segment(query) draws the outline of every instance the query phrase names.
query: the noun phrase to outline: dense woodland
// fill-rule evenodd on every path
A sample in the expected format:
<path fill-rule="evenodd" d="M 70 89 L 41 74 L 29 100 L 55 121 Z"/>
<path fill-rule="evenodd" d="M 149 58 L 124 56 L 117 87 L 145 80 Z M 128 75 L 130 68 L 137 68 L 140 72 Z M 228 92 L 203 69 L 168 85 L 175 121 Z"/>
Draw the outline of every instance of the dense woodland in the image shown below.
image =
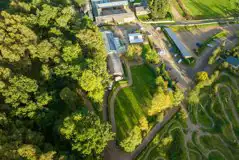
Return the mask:
<path fill-rule="evenodd" d="M 1 98 L 0 111 L 0 159 L 5 160 L 25 159 L 29 160 L 74 159 L 98 159 L 108 141 L 114 138 L 110 125 L 101 121 L 96 114 L 89 112 L 83 100 L 87 97 L 99 111 L 103 100 L 104 91 L 110 80 L 107 70 L 106 61 L 106 56 L 101 35 L 97 27 L 93 25 L 92 21 L 81 13 L 83 0 L 12 0 L 8 8 L 0 12 L 0 94 Z"/>

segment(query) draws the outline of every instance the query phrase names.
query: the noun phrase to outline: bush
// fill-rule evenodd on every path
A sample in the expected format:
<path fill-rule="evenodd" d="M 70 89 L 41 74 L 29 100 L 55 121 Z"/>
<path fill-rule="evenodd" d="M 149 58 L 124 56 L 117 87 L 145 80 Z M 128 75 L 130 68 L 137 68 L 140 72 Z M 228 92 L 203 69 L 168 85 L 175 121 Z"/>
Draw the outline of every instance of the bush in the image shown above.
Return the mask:
<path fill-rule="evenodd" d="M 142 47 L 140 45 L 136 44 L 137 45 L 129 45 L 127 51 L 125 55 L 128 60 L 135 60 L 133 59 L 139 60 L 141 55 L 142 55 Z"/>
<path fill-rule="evenodd" d="M 212 64 L 211 65 L 215 63 L 216 59 L 222 52 L 221 46 L 218 47 L 214 50 L 212 55 L 209 59 L 208 64 Z"/>
<path fill-rule="evenodd" d="M 199 72 L 196 74 L 196 78 L 198 82 L 208 80 L 209 79 L 208 74 L 207 72 L 203 71 L 204 72 Z"/>
<path fill-rule="evenodd" d="M 120 143 L 120 146 L 124 148 L 123 149 L 127 152 L 131 152 L 135 150 L 135 149 L 142 141 L 141 129 L 137 126 L 136 125 L 130 133 L 129 136 Z"/>

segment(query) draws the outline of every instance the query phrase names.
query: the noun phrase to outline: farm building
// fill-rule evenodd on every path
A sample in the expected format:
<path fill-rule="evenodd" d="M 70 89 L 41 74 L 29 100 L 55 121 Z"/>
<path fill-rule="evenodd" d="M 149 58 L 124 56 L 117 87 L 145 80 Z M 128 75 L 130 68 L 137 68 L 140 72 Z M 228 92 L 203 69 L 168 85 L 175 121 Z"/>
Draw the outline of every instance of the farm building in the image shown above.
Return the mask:
<path fill-rule="evenodd" d="M 144 42 L 143 35 L 139 33 L 130 33 L 132 34 L 128 34 L 130 44 L 143 43 Z"/>
<path fill-rule="evenodd" d="M 135 11 L 137 16 L 144 15 L 146 15 L 150 13 L 150 10 L 149 9 L 144 7 L 145 6 L 137 6 L 139 7 L 135 7 Z"/>
<path fill-rule="evenodd" d="M 174 32 L 169 28 L 166 28 L 164 29 L 169 37 L 173 42 L 179 50 L 181 53 L 183 57 L 183 58 L 187 59 L 185 58 L 191 58 L 192 56 L 192 54 L 190 52 L 178 38 Z"/>
<path fill-rule="evenodd" d="M 112 22 L 121 24 L 122 23 L 126 23 L 134 21 L 135 19 L 134 13 L 128 8 L 128 1 L 126 0 L 111 0 L 113 1 L 107 0 L 92 0 L 92 7 L 95 20 L 97 24 L 112 23 Z"/>
<path fill-rule="evenodd" d="M 108 31 L 104 31 L 103 33 L 103 37 L 107 51 L 108 54 L 112 54 L 113 53 L 117 54 L 120 53 L 124 53 L 126 51 L 126 47 L 120 43 L 120 39 L 119 38 L 114 36 L 113 33 L 114 32 Z"/>
<path fill-rule="evenodd" d="M 234 68 L 237 69 L 239 69 L 239 59 L 231 56 L 227 57 L 226 61 Z"/>
<path fill-rule="evenodd" d="M 120 57 L 116 54 L 109 54 L 108 57 L 108 65 L 110 72 L 114 77 L 115 81 L 118 81 L 123 79 L 123 74 L 124 74 L 121 61 L 120 62 Z"/>

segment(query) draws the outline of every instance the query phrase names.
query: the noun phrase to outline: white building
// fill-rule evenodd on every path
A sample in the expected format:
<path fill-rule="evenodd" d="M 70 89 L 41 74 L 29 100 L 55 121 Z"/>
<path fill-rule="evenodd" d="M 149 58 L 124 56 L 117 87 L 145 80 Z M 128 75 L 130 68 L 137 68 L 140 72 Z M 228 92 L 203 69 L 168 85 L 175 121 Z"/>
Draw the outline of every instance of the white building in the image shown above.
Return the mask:
<path fill-rule="evenodd" d="M 143 35 L 139 33 L 131 33 L 133 34 L 128 34 L 130 44 L 144 43 L 142 42 L 144 42 Z"/>

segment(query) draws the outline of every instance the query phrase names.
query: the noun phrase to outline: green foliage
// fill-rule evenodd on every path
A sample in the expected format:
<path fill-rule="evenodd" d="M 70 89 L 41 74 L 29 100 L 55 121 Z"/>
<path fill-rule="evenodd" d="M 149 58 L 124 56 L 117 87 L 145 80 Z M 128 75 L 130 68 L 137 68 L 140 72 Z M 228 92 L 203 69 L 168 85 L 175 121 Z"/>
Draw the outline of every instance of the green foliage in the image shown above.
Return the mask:
<path fill-rule="evenodd" d="M 197 82 L 198 81 L 205 81 L 209 79 L 208 74 L 207 72 L 203 71 L 202 72 L 198 72 L 196 75 Z"/>
<path fill-rule="evenodd" d="M 83 154 L 89 155 L 93 153 L 99 154 L 103 151 L 105 146 L 106 146 L 108 141 L 113 139 L 114 135 L 111 131 L 111 127 L 109 124 L 100 122 L 100 121 L 99 117 L 98 117 L 93 114 L 89 113 L 89 114 L 85 116 L 80 113 L 75 113 L 70 116 L 65 118 L 63 123 L 61 127 L 60 128 L 60 132 L 64 137 L 70 141 L 73 150 L 77 150 L 79 152 Z"/>
<path fill-rule="evenodd" d="M 96 101 L 97 102 L 102 102 L 104 92 L 103 89 L 102 91 L 103 87 L 101 83 L 102 79 L 101 78 L 96 76 L 91 70 L 85 70 L 82 74 L 81 79 L 80 77 L 79 83 L 82 88 L 83 89 L 88 92 L 89 97 L 90 97 Z"/>
<path fill-rule="evenodd" d="M 144 49 L 143 49 L 145 53 L 145 58 L 147 63 L 157 64 L 161 61 L 160 60 L 158 53 L 153 49 L 151 49 L 150 45 L 144 45 Z"/>
<path fill-rule="evenodd" d="M 128 137 L 123 140 L 120 144 L 121 148 L 122 146 L 123 148 L 126 152 L 130 152 L 134 151 L 138 144 L 139 145 L 142 141 L 142 137 L 140 128 L 137 126 L 135 126 L 129 134 Z"/>
<path fill-rule="evenodd" d="M 23 24 L 23 23 L 27 20 L 22 17 L 18 15 L 11 15 L 4 11 L 1 12 L 0 27 L 0 34 L 2 35 L 0 38 L 0 57 L 2 60 L 6 60 L 8 62 L 13 62 L 20 61 L 23 57 L 27 55 L 27 53 L 31 53 L 30 54 L 35 52 L 35 45 L 37 40 L 37 36 L 30 28 Z"/>
<path fill-rule="evenodd" d="M 125 55 L 127 59 L 132 60 L 134 59 L 139 60 L 142 53 L 142 47 L 139 45 L 129 45 L 127 51 Z"/>
<path fill-rule="evenodd" d="M 63 54 L 62 56 L 64 61 L 67 62 L 73 62 L 71 61 L 75 60 L 80 57 L 82 53 L 81 54 L 81 49 L 79 45 L 80 44 L 74 44 L 76 45 L 70 44 L 72 45 L 65 46 L 63 49 Z"/>
<path fill-rule="evenodd" d="M 222 46 L 217 47 L 213 52 L 212 55 L 209 59 L 208 64 L 212 64 L 211 65 L 215 63 L 216 59 L 222 52 Z"/>
<path fill-rule="evenodd" d="M 205 88 L 203 87 L 209 86 L 217 79 L 219 75 L 219 71 L 215 71 L 212 76 L 208 79 L 204 81 L 200 81 L 195 87 L 189 94 L 188 100 L 189 104 L 198 104 L 199 102 L 199 97 L 200 89 Z"/>
<path fill-rule="evenodd" d="M 80 13 L 83 8 L 84 1 L 60 0 L 11 0 L 8 12 L 4 11 L 0 12 L 0 86 L 1 104 L 0 109 L 4 116 L 0 116 L 1 125 L 0 130 L 0 159 L 7 159 L 11 160 L 20 159 L 35 159 L 39 160 L 64 159 L 86 159 L 85 153 L 92 159 L 99 156 L 109 140 L 113 139 L 113 135 L 110 131 L 110 125 L 101 123 L 98 117 L 89 115 L 82 115 L 82 121 L 76 122 L 85 127 L 83 132 L 79 131 L 80 134 L 85 134 L 81 144 L 84 144 L 82 149 L 78 149 L 78 141 L 72 143 L 74 147 L 81 151 L 77 153 L 68 148 L 70 141 L 59 140 L 59 123 L 66 117 L 70 117 L 77 110 L 86 113 L 86 107 L 81 103 L 82 97 L 74 92 L 81 88 L 91 100 L 97 103 L 102 103 L 105 88 L 108 84 L 110 77 L 107 71 L 106 54 L 101 33 L 91 20 Z M 64 156 L 65 152 L 70 152 L 70 155 Z M 78 128 L 71 132 L 77 133 Z M 92 83 L 88 77 L 93 78 Z M 92 146 L 89 150 L 88 145 Z"/>
<path fill-rule="evenodd" d="M 151 15 L 153 19 L 161 19 L 165 18 L 168 12 L 170 7 L 169 6 L 169 0 L 150 0 L 149 3 L 149 7 L 151 11 Z"/>

